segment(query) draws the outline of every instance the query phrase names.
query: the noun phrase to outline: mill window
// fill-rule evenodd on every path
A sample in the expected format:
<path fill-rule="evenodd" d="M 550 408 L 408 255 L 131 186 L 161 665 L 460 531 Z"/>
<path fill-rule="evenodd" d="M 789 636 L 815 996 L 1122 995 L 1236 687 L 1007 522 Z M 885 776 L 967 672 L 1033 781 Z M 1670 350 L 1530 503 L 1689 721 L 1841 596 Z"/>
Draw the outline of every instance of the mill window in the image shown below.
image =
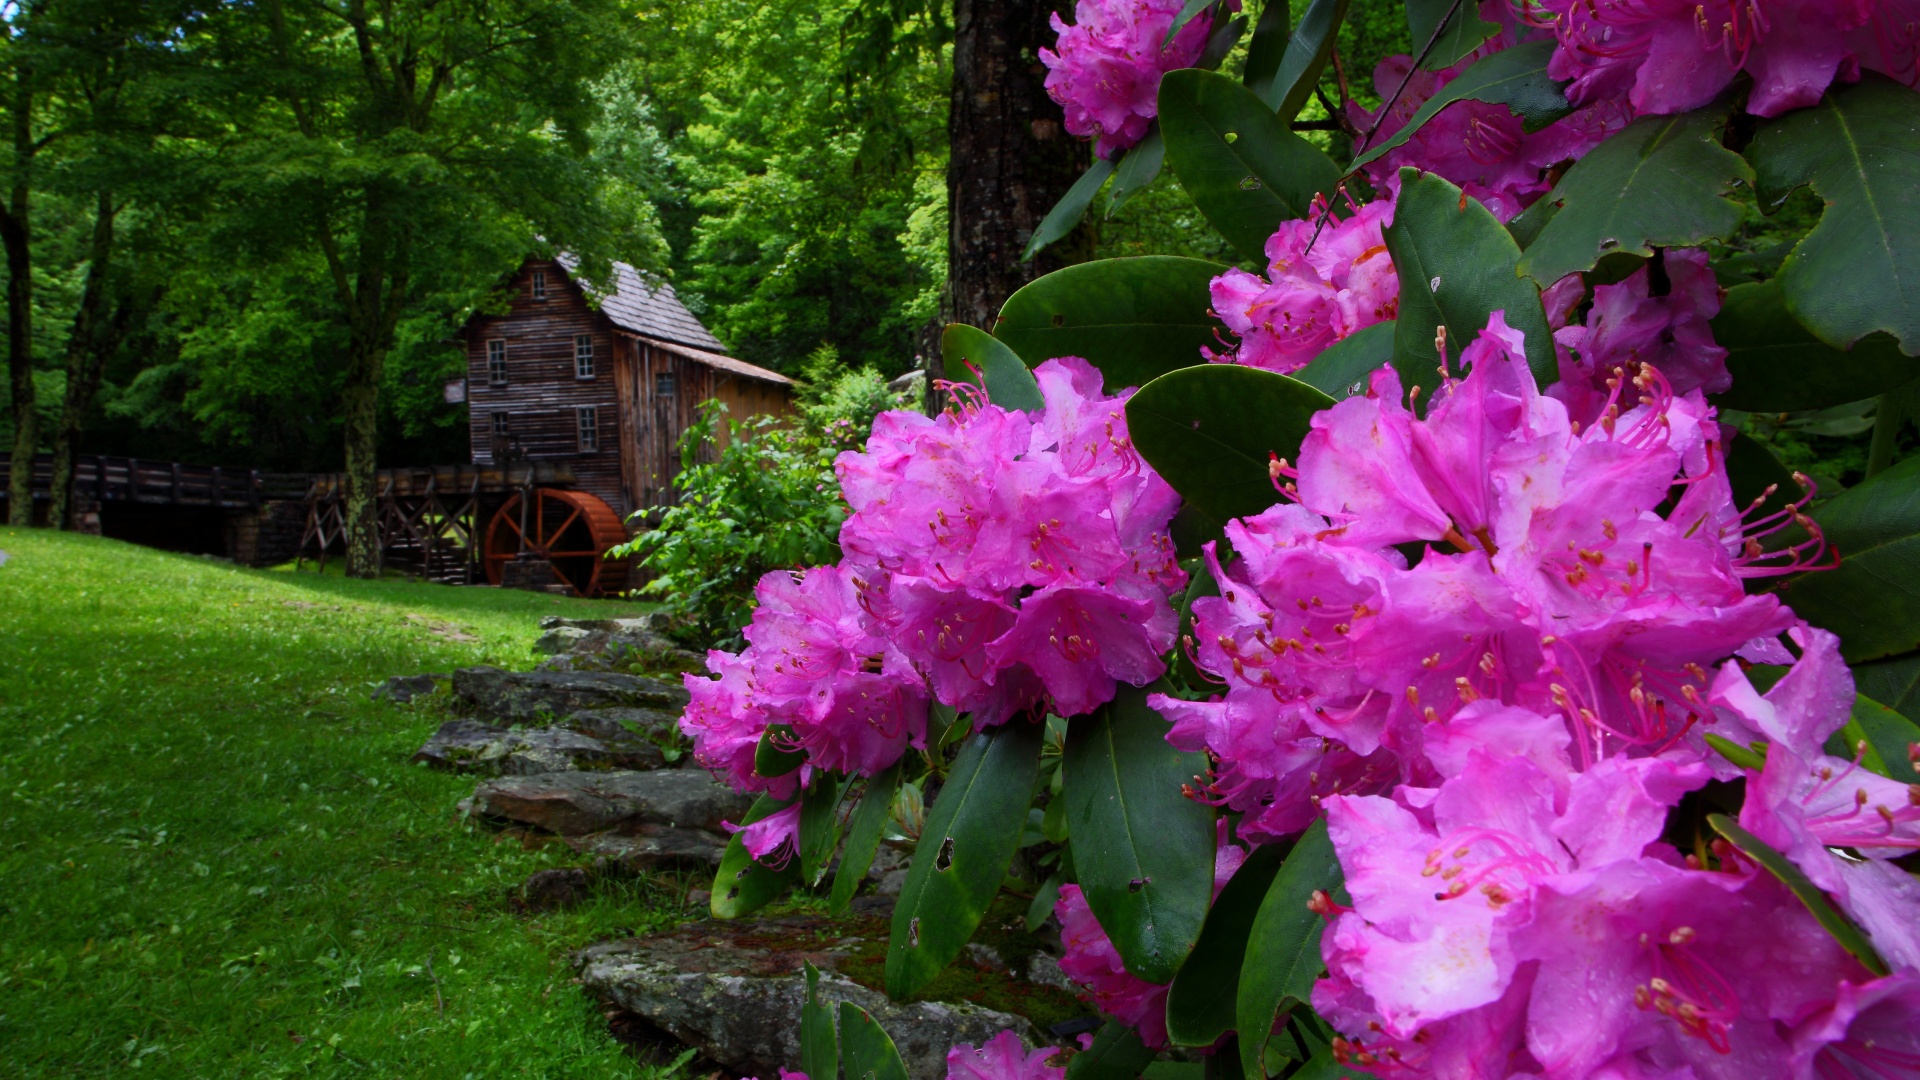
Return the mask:
<path fill-rule="evenodd" d="M 509 414 L 501 411 L 495 411 L 490 414 L 491 430 L 492 435 L 497 438 L 506 436 L 509 432 Z"/>
<path fill-rule="evenodd" d="M 486 342 L 488 382 L 493 385 L 505 385 L 508 381 L 506 343 L 501 339 L 493 339 Z"/>
<path fill-rule="evenodd" d="M 577 420 L 578 449 L 582 452 L 592 452 L 598 449 L 598 436 L 597 407 L 581 407 L 576 410 Z"/>
<path fill-rule="evenodd" d="M 654 396 L 658 398 L 669 399 L 675 397 L 676 383 L 674 374 L 661 374 L 656 376 Z"/>
<path fill-rule="evenodd" d="M 541 270 L 532 271 L 531 280 L 531 290 L 532 298 L 536 301 L 544 301 L 547 297 L 547 281 L 545 272 Z"/>
<path fill-rule="evenodd" d="M 576 379 L 592 379 L 595 374 L 594 342 L 591 334 L 578 334 L 575 339 L 575 355 Z"/>

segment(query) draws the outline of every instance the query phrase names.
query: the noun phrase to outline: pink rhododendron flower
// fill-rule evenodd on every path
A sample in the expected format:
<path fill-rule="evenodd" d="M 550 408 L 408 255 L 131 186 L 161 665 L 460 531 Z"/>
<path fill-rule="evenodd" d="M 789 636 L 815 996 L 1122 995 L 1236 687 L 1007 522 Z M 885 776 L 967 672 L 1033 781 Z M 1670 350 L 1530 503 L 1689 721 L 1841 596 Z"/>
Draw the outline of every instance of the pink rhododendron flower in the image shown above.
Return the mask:
<path fill-rule="evenodd" d="M 1856 77 L 1862 59 L 1897 76 L 1909 75 L 1914 32 L 1884 0 L 1751 0 L 1707 6 L 1678 0 L 1540 0 L 1530 20 L 1552 29 L 1559 42 L 1547 72 L 1555 79 L 1572 79 L 1567 96 L 1578 104 L 1626 93 L 1637 113 L 1677 113 L 1705 106 L 1743 71 L 1754 79 L 1746 110 L 1764 117 L 1816 103 L 1832 81 Z"/>
<path fill-rule="evenodd" d="M 840 537 L 848 565 L 860 567 L 863 612 L 904 662 L 925 679 L 936 701 L 973 714 L 977 725 L 990 726 L 1047 701 L 1060 715 L 1078 715 L 1110 700 L 1119 681 L 1140 686 L 1160 676 L 1176 630 L 1169 592 L 1185 583 L 1166 530 L 1179 498 L 1139 457 L 1128 441 L 1122 395 L 1104 396 L 1098 370 L 1070 356 L 1046 362 L 1035 371 L 1047 407 L 1031 414 L 976 400 L 934 419 L 899 413 L 884 414 L 863 452 L 842 454 L 836 465 L 852 510 Z"/>
<path fill-rule="evenodd" d="M 740 835 L 744 847 L 755 860 L 782 869 L 798 850 L 801 805 L 797 802 L 750 824 L 736 825 L 730 822 L 721 823 L 729 833 Z"/>
<path fill-rule="evenodd" d="M 1178 0 L 1076 0 L 1074 25 L 1065 25 L 1056 12 L 1050 21 L 1058 37 L 1055 49 L 1040 49 L 1039 57 L 1048 70 L 1044 88 L 1065 110 L 1065 129 L 1078 137 L 1096 139 L 1096 154 L 1107 159 L 1143 139 L 1157 113 L 1157 91 L 1164 72 L 1194 65 L 1203 51 L 1211 29 L 1211 19 L 1205 12 L 1193 18 L 1163 47 L 1168 30 L 1184 5 Z"/>
<path fill-rule="evenodd" d="M 1718 314 L 1724 294 L 1708 265 L 1705 252 L 1695 249 L 1669 249 L 1619 283 L 1598 287 L 1584 325 L 1565 326 L 1554 333 L 1560 356 L 1560 379 L 1549 392 L 1566 404 L 1571 415 L 1587 424 L 1595 421 L 1609 400 L 1609 380 L 1634 377 L 1643 363 L 1657 369 L 1672 393 L 1721 393 L 1733 384 L 1725 365 L 1727 351 L 1715 343 L 1709 321 Z M 1577 278 L 1569 278 L 1575 304 L 1581 288 Z M 1653 282 L 1657 270 L 1659 284 L 1656 296 Z"/>
<path fill-rule="evenodd" d="M 1920 1073 L 1920 974 L 1904 970 L 1870 982 L 1839 984 L 1832 1004 L 1801 1024 L 1793 1035 L 1793 1076 L 1814 1076 L 1822 1080 L 1846 1080 L 1857 1077 L 1896 1077 Z"/>
<path fill-rule="evenodd" d="M 1062 1080 L 1065 1074 L 1065 1066 L 1051 1066 L 1046 1062 L 1060 1052 L 1056 1047 L 1040 1047 L 1029 1053 L 1019 1036 L 1009 1029 L 1001 1032 L 977 1048 L 971 1044 L 957 1044 L 949 1050 L 946 1059 L 948 1080 Z"/>
<path fill-rule="evenodd" d="M 1392 202 L 1383 200 L 1360 206 L 1345 218 L 1330 218 L 1316 241 L 1313 236 L 1319 212 L 1306 219 L 1283 222 L 1266 244 L 1269 269 L 1264 279 L 1236 268 L 1211 281 L 1212 309 L 1240 340 L 1233 350 L 1221 353 L 1202 349 L 1209 359 L 1288 373 L 1303 367 L 1329 345 L 1369 326 L 1397 317 L 1400 284 L 1385 245 L 1382 230 L 1392 211 Z"/>

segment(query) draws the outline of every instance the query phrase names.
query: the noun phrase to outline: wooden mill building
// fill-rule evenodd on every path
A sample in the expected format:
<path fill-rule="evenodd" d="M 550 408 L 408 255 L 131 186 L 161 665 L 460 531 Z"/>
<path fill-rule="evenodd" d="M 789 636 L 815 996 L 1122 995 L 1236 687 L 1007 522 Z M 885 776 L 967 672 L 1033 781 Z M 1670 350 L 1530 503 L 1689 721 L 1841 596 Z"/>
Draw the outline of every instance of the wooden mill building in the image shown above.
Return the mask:
<path fill-rule="evenodd" d="M 784 375 L 726 355 L 725 346 L 679 301 L 669 284 L 651 288 L 631 266 L 616 262 L 612 292 L 593 292 L 574 274 L 578 262 L 563 254 L 557 259 L 528 259 L 509 283 L 510 309 L 503 314 L 475 314 L 462 329 L 469 364 L 464 386 L 449 386 L 449 395 L 463 394 L 469 408 L 472 461 L 477 466 L 552 463 L 570 465 L 574 488 L 597 496 L 621 517 L 672 501 L 682 435 L 698 422 L 700 404 L 713 397 L 725 402 L 734 421 L 758 414 L 786 415 L 793 410 L 793 381 Z"/>

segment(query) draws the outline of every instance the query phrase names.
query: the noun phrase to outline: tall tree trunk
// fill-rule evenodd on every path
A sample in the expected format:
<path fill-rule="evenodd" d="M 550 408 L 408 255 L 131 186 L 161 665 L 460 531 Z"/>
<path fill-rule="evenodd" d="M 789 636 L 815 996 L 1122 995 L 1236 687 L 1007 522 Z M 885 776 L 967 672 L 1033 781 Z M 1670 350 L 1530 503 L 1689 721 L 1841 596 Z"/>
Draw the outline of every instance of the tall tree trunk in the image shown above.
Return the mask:
<path fill-rule="evenodd" d="M 131 304 L 123 302 L 111 323 L 103 317 L 112 288 L 111 279 L 116 211 L 111 192 L 103 190 L 97 194 L 96 216 L 91 239 L 87 277 L 66 346 L 65 369 L 67 378 L 61 418 L 54 437 L 52 478 L 47 523 L 52 528 L 70 528 L 74 459 L 86 411 L 90 408 L 110 354 L 116 347 L 131 313 Z"/>
<path fill-rule="evenodd" d="M 1044 91 L 1045 70 L 1036 51 L 1054 42 L 1047 18 L 1061 0 L 954 0 L 954 47 L 949 119 L 949 290 L 951 319 L 988 329 L 1005 299 L 1027 281 L 1073 260 L 1051 250 L 1025 265 L 1019 259 L 1034 230 L 1089 163 L 1087 146 L 1064 132 L 1060 108 Z"/>
<path fill-rule="evenodd" d="M 385 196 L 369 190 L 353 288 L 352 335 L 342 395 L 344 431 L 347 544 L 347 575 L 368 579 L 380 574 L 382 556 L 375 486 L 379 390 L 409 278 L 405 247 L 407 236 L 404 224 L 394 221 Z"/>
<path fill-rule="evenodd" d="M 31 187 L 29 169 L 34 151 L 31 130 L 32 95 L 28 70 L 16 69 L 12 112 L 13 130 L 13 181 L 6 210 L 0 214 L 0 242 L 5 243 L 7 266 L 8 360 L 15 434 L 8 483 L 9 506 L 8 523 L 19 527 L 32 524 L 32 464 L 38 441 L 38 429 L 32 359 L 32 296 L 30 232 Z"/>

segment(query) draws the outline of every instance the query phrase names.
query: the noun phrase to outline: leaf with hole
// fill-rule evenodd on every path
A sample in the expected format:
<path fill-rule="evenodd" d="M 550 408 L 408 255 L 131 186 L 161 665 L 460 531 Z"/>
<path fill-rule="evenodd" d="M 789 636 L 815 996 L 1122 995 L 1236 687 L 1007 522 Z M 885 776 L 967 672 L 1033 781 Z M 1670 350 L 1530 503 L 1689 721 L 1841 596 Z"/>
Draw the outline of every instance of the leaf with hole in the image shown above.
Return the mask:
<path fill-rule="evenodd" d="M 1474 100 L 1506 106 L 1512 114 L 1521 118 L 1526 132 L 1537 131 L 1574 112 L 1574 107 L 1566 98 L 1559 83 L 1546 73 L 1556 45 L 1553 38 L 1508 47 L 1478 61 L 1425 102 L 1401 128 L 1356 158 L 1351 168 L 1357 170 L 1402 145 L 1443 109 L 1461 100 Z"/>
<path fill-rule="evenodd" d="M 1308 1002 L 1313 984 L 1324 969 L 1320 946 L 1325 921 L 1307 907 L 1316 890 L 1337 898 L 1343 894 L 1343 874 L 1322 817 L 1309 827 L 1294 845 L 1261 904 L 1251 929 L 1237 992 L 1236 1013 L 1245 1073 L 1251 1078 L 1265 1077 L 1264 1048 L 1276 1019 L 1294 1003 Z"/>
<path fill-rule="evenodd" d="M 1217 364 L 1178 370 L 1154 380 L 1129 399 L 1126 408 L 1129 435 L 1140 454 L 1197 511 L 1215 523 L 1256 514 L 1279 500 L 1269 473 L 1270 455 L 1294 459 L 1316 413 L 1334 404 L 1332 398 L 1302 382 L 1272 372 L 1235 365 Z"/>
<path fill-rule="evenodd" d="M 737 918 L 749 914 L 777 898 L 800 878 L 801 867 L 798 858 L 790 858 L 783 868 L 776 869 L 754 860 L 745 847 L 740 833 L 735 833 L 729 840 L 713 882 L 710 909 L 715 917 L 723 919 Z M 749 825 L 793 805 L 794 799 L 777 800 L 763 794 L 758 798 L 739 824 Z"/>
<path fill-rule="evenodd" d="M 1002 342 L 978 328 L 965 324 L 953 323 L 947 325 L 941 339 L 943 365 L 948 380 L 983 386 L 992 402 L 1008 409 L 1035 410 L 1044 408 L 1045 402 L 1032 372 L 1016 353 Z"/>
<path fill-rule="evenodd" d="M 930 810 L 895 908 L 885 966 L 885 983 L 888 996 L 903 1001 L 935 978 L 962 951 L 998 891 L 1020 840 L 1038 774 L 1042 726 L 1018 718 L 974 737 L 963 748 Z"/>
<path fill-rule="evenodd" d="M 1169 983 L 1198 936 L 1211 899 L 1215 851 L 1214 814 L 1210 808 L 1185 796 L 1182 787 L 1208 770 L 1204 756 L 1175 750 L 1165 739 L 1170 724 L 1146 704 L 1149 691 L 1121 685 L 1114 700 L 1089 715 L 1072 718 L 1062 764 L 1069 833 L 1074 838 L 1076 871 L 1085 900 L 1131 974 L 1148 982 Z"/>
<path fill-rule="evenodd" d="M 1100 190 L 1114 171 L 1114 162 L 1105 158 L 1096 158 L 1049 212 L 1035 230 L 1022 256 L 1022 262 L 1030 261 L 1043 249 L 1071 233 L 1084 219 L 1087 211 Z"/>
<path fill-rule="evenodd" d="M 1779 590 L 1781 599 L 1801 617 L 1840 636 L 1842 653 L 1851 664 L 1893 656 L 1920 648 L 1920 457 L 1911 457 L 1814 508 L 1811 515 L 1840 557 L 1837 568 L 1813 571 L 1789 578 Z"/>
<path fill-rule="evenodd" d="M 1503 311 L 1508 325 L 1524 334 L 1526 357 L 1541 386 L 1555 382 L 1558 370 L 1553 341 L 1537 288 L 1514 273 L 1521 254 L 1512 236 L 1479 201 L 1466 197 L 1461 189 L 1436 175 L 1401 169 L 1402 186 L 1392 225 L 1385 230 L 1385 239 L 1400 279 L 1400 304 L 1395 337 L 1395 364 L 1409 390 L 1413 384 L 1427 388 L 1427 401 L 1438 382 L 1439 355 L 1435 344 L 1436 330 L 1445 325 L 1450 359 L 1456 364 L 1463 350 L 1483 332 L 1493 311 Z"/>
<path fill-rule="evenodd" d="M 1591 269 L 1602 256 L 1624 253 L 1650 257 L 1655 246 L 1694 246 L 1733 235 L 1746 210 L 1729 196 L 1737 182 L 1751 183 L 1754 173 L 1745 160 L 1720 144 L 1720 134 L 1730 112 L 1724 102 L 1685 114 L 1638 119 L 1584 155 L 1544 198 L 1558 208 L 1527 247 L 1518 270 L 1546 287 L 1566 274 Z"/>
<path fill-rule="evenodd" d="M 1331 194 L 1340 180 L 1340 170 L 1326 154 L 1296 134 L 1252 91 L 1223 75 L 1183 68 L 1164 75 L 1159 90 L 1159 121 L 1169 163 L 1191 199 L 1216 230 L 1248 258 L 1265 263 L 1264 245 L 1282 221 L 1308 217 L 1318 194 Z"/>
<path fill-rule="evenodd" d="M 1726 291 L 1719 315 L 1712 320 L 1713 340 L 1728 351 L 1726 362 L 1733 386 L 1713 400 L 1718 407 L 1757 412 L 1795 412 L 1826 408 L 1875 397 L 1920 377 L 1920 362 L 1901 353 L 1892 338 L 1878 332 L 1867 336 L 1846 351 L 1824 344 L 1789 312 L 1779 280 L 1737 285 Z"/>
<path fill-rule="evenodd" d="M 1834 907 L 1825 893 L 1816 886 L 1785 855 L 1756 837 L 1724 814 L 1710 814 L 1707 819 L 1711 827 L 1748 857 L 1766 869 L 1787 886 L 1837 942 L 1876 975 L 1887 975 L 1888 968 L 1864 933 L 1844 914 Z"/>
<path fill-rule="evenodd" d="M 1255 847 L 1211 906 L 1195 947 L 1173 980 L 1167 997 L 1166 1020 L 1170 1040 L 1177 1045 L 1200 1047 L 1209 1046 L 1235 1027 L 1238 987 L 1252 926 L 1282 862 L 1283 854 L 1279 845 L 1266 844 Z M 1235 1067 L 1240 1064 L 1236 1048 Z"/>
<path fill-rule="evenodd" d="M 1854 86 L 1835 86 L 1817 105 L 1787 113 L 1761 130 L 1747 149 L 1762 193 L 1778 200 L 1796 185 L 1809 184 L 1827 205 L 1818 223 L 1787 257 L 1778 278 L 1793 315 L 1828 344 L 1844 347 L 1871 333 L 1883 332 L 1898 340 L 1906 354 L 1920 354 L 1920 94 L 1880 75 L 1868 72 Z"/>
<path fill-rule="evenodd" d="M 993 333 L 1032 368 L 1053 357 L 1080 356 L 1102 371 L 1107 394 L 1140 385 L 1167 371 L 1205 362 L 1199 350 L 1204 346 L 1218 346 L 1225 326 L 1210 314 L 1210 281 L 1228 268 L 1201 260 L 1169 256 L 1148 256 L 1084 262 L 1046 275 L 1017 290 L 1000 311 Z"/>
<path fill-rule="evenodd" d="M 897 764 L 868 779 L 865 791 L 847 827 L 845 842 L 830 894 L 829 912 L 836 915 L 844 912 L 872 865 L 889 818 L 889 811 L 901 774 L 901 766 Z"/>

